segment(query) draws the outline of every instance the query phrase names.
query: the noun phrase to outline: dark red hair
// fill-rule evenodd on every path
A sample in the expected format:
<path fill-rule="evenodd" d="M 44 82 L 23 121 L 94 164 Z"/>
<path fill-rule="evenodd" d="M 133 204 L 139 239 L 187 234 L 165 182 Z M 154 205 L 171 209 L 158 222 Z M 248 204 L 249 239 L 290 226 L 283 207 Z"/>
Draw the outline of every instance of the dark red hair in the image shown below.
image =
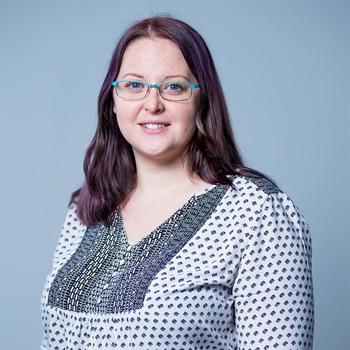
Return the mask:
<path fill-rule="evenodd" d="M 111 59 L 110 65 L 99 94 L 98 101 L 98 123 L 96 132 L 86 152 L 84 163 L 85 180 L 81 188 L 72 193 L 69 204 L 76 203 L 78 217 L 86 225 L 93 225 L 99 222 L 109 223 L 110 215 L 123 201 L 136 184 L 136 169 L 135 160 L 132 149 L 121 133 L 113 109 L 113 103 L 111 82 L 117 78 L 125 50 L 132 41 L 144 37 L 155 37 L 169 39 L 179 47 L 190 69 L 200 85 L 201 102 L 199 111 L 196 121 L 197 128 L 187 148 L 186 157 L 190 172 L 198 174 L 204 181 L 214 184 L 232 184 L 230 180 L 226 175 L 235 174 L 258 177 L 264 177 L 275 183 L 264 174 L 245 166 L 234 139 L 227 106 L 218 75 L 210 52 L 204 40 L 196 30 L 181 20 L 168 16 L 154 16 L 135 23 L 126 30 L 118 42 Z"/>

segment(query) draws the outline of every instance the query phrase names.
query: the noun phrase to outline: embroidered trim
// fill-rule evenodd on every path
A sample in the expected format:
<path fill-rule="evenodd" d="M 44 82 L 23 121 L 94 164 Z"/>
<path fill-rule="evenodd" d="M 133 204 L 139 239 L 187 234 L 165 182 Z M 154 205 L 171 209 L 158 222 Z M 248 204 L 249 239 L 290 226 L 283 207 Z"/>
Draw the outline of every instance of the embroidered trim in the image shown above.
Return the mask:
<path fill-rule="evenodd" d="M 48 305 L 71 311 L 97 313 L 116 313 L 138 309 L 142 307 L 149 286 L 156 275 L 183 247 L 195 234 L 214 211 L 228 189 L 229 185 L 217 185 L 210 190 L 198 196 L 194 196 L 181 208 L 144 239 L 132 246 L 128 245 L 123 234 L 120 216 L 116 210 L 113 223 L 110 227 L 100 224 L 87 229 L 81 242 L 75 253 L 60 269 L 52 282 L 48 297 Z"/>
<path fill-rule="evenodd" d="M 258 177 L 242 176 L 243 177 L 247 179 L 248 181 L 252 182 L 256 185 L 263 191 L 268 194 L 281 192 L 281 191 L 278 186 L 277 186 L 271 182 L 271 181 L 266 178 L 262 177 L 256 178 Z"/>

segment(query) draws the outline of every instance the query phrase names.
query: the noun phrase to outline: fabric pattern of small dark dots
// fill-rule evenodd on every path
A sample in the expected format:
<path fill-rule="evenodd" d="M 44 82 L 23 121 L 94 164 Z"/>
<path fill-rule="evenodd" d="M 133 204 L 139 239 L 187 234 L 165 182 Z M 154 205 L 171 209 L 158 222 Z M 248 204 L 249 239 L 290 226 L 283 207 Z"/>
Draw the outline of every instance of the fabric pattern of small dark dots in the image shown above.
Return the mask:
<path fill-rule="evenodd" d="M 113 212 L 113 223 L 110 227 L 100 224 L 88 228 L 79 221 L 74 203 L 69 207 L 53 258 L 52 268 L 46 280 L 41 299 L 43 330 L 41 350 L 130 349 L 169 350 L 263 350 L 267 349 L 312 350 L 314 323 L 314 308 L 312 274 L 312 247 L 309 226 L 298 208 L 287 194 L 266 179 L 234 175 L 232 179 L 234 188 L 228 185 L 214 185 L 195 194 L 167 220 L 135 245 L 128 242 L 119 211 Z"/>

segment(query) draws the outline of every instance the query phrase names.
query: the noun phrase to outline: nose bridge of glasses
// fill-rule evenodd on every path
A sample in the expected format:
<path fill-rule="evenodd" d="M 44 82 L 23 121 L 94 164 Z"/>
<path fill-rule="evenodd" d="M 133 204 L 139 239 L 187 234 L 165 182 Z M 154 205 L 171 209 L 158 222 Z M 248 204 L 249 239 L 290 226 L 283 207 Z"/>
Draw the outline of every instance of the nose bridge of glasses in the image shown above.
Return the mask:
<path fill-rule="evenodd" d="M 159 83 L 146 83 L 148 87 L 149 85 L 150 88 L 154 87 L 159 88 L 161 84 Z"/>
<path fill-rule="evenodd" d="M 152 83 L 148 83 L 144 84 L 147 86 L 146 94 L 145 94 L 146 96 L 150 94 L 151 87 L 152 88 L 156 88 L 156 90 L 159 90 L 155 92 L 157 96 L 160 95 L 161 97 L 161 90 L 160 92 L 161 83 L 154 83 L 150 82 Z"/>

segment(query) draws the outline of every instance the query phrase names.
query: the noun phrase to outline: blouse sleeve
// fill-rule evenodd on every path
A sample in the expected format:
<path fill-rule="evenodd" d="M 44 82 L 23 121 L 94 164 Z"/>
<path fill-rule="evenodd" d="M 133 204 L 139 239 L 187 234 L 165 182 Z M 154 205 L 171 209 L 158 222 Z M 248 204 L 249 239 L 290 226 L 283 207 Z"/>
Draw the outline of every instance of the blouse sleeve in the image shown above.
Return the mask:
<path fill-rule="evenodd" d="M 73 202 L 68 208 L 64 221 L 55 250 L 53 257 L 52 267 L 55 274 L 59 268 L 61 268 L 68 259 L 72 254 L 72 253 L 77 247 L 82 237 L 85 227 L 80 221 L 77 216 L 76 210 L 76 206 Z"/>
<path fill-rule="evenodd" d="M 281 349 L 296 350 L 312 350 L 314 321 L 314 308 L 312 274 L 312 254 L 311 237 L 309 227 L 302 214 L 285 192 L 279 191 L 267 195 L 250 230 L 243 239 L 243 249 L 239 269 L 233 287 L 235 320 L 239 346 L 239 350 Z"/>
<path fill-rule="evenodd" d="M 69 207 L 62 226 L 60 232 L 57 244 L 53 256 L 52 265 L 49 273 L 47 276 L 41 296 L 41 314 L 43 330 L 40 350 L 44 350 L 49 348 L 48 341 L 48 329 L 50 314 L 49 308 L 47 304 L 50 285 L 56 273 L 60 269 L 73 253 L 79 244 L 80 241 L 86 228 L 77 217 L 75 204 L 73 202 Z"/>

